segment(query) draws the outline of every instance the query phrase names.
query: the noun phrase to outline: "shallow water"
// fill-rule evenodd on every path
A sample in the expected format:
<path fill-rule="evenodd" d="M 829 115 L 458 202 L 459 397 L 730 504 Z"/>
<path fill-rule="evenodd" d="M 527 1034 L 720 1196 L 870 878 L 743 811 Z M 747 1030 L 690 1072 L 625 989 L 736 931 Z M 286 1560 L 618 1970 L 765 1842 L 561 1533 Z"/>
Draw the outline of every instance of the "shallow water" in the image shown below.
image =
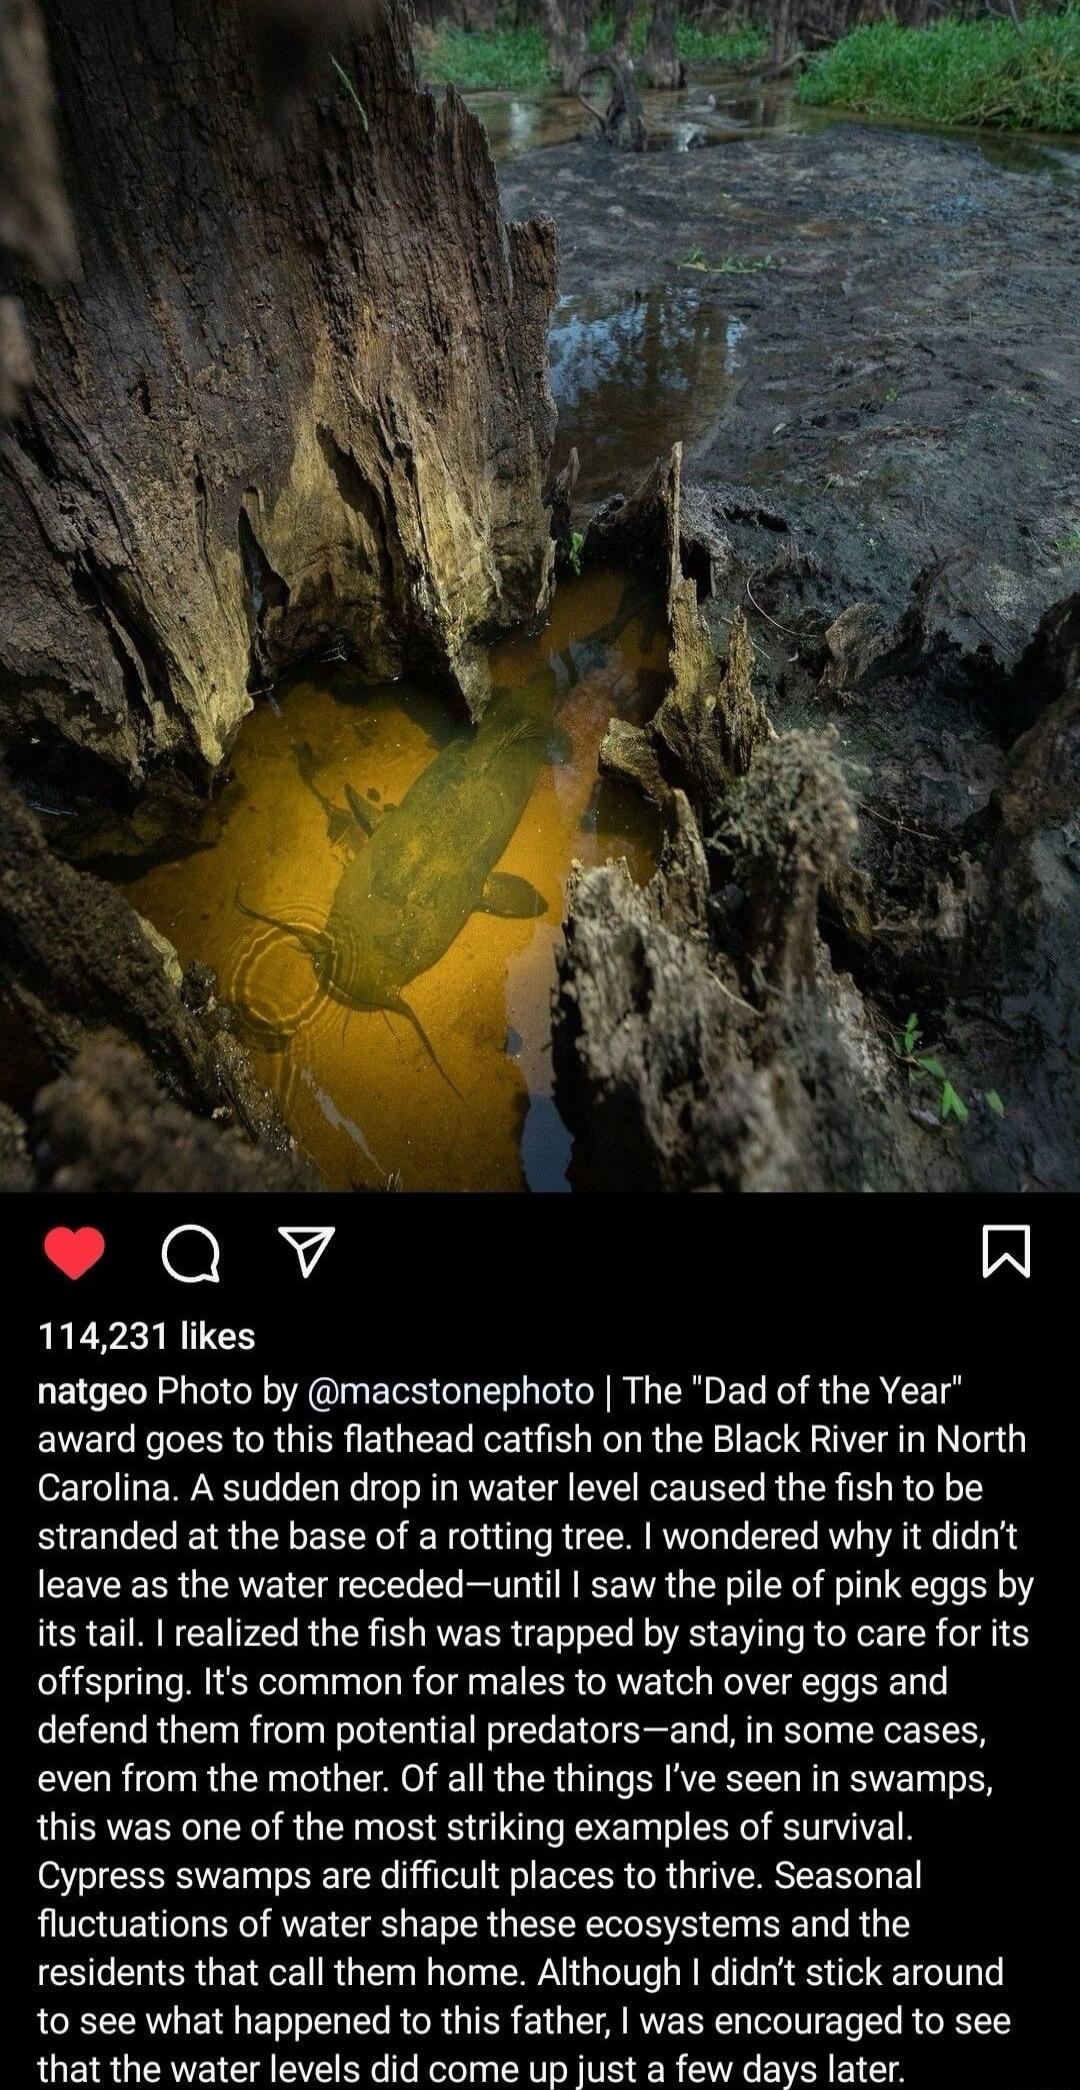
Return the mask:
<path fill-rule="evenodd" d="M 1080 142 L 1072 135 L 1005 132 L 993 129 L 953 129 L 858 114 L 852 110 L 810 107 L 797 100 L 786 83 L 763 83 L 746 76 L 695 68 L 689 84 L 677 94 L 645 92 L 642 97 L 651 149 L 684 151 L 716 145 L 735 145 L 764 131 L 818 132 L 838 123 L 854 123 L 975 143 L 990 162 L 1020 173 L 1042 173 L 1067 180 L 1080 177 Z M 486 91 L 465 96 L 485 123 L 495 160 L 597 131 L 579 100 L 550 93 L 527 95 Z"/>
<path fill-rule="evenodd" d="M 373 687 L 346 669 L 295 682 L 273 705 L 261 702 L 236 743 L 231 780 L 205 819 L 195 850 L 142 871 L 125 887 L 130 901 L 174 943 L 184 964 L 196 958 L 215 967 L 221 996 L 247 1013 L 243 1033 L 259 1076 L 274 1090 L 296 1139 L 333 1187 L 565 1190 L 571 1142 L 553 1101 L 550 1004 L 569 864 L 625 857 L 639 881 L 653 868 L 657 836 L 652 817 L 634 796 L 598 784 L 595 756 L 611 716 L 641 720 L 656 707 L 666 667 L 666 638 L 653 600 L 621 574 L 601 573 L 560 586 L 549 624 L 538 638 L 514 637 L 491 650 L 495 689 L 522 687 L 538 674 L 549 677 L 557 736 L 498 869 L 528 880 L 548 903 L 540 918 L 512 920 L 474 912 L 437 962 L 403 989 L 448 1079 L 444 1079 L 403 1015 L 347 1009 L 322 994 L 309 957 L 283 930 L 250 919 L 236 902 L 317 929 L 325 924 L 343 870 L 364 844 L 355 826 L 336 844 L 329 839 L 326 804 L 345 807 L 345 783 L 376 809 L 401 803 L 413 782 L 464 729 L 460 712 L 431 688 L 413 681 Z M 305 782 L 298 750 L 306 744 L 313 758 Z"/>
<path fill-rule="evenodd" d="M 621 491 L 677 441 L 698 432 L 702 419 L 723 413 L 738 376 L 746 323 L 719 299 L 714 288 L 691 282 L 685 287 L 654 287 L 613 311 L 609 300 L 596 296 L 559 298 L 549 337 L 549 371 L 558 417 L 554 467 L 562 467 L 573 445 L 578 449 L 580 466 L 576 502 L 589 506 L 613 491 Z"/>

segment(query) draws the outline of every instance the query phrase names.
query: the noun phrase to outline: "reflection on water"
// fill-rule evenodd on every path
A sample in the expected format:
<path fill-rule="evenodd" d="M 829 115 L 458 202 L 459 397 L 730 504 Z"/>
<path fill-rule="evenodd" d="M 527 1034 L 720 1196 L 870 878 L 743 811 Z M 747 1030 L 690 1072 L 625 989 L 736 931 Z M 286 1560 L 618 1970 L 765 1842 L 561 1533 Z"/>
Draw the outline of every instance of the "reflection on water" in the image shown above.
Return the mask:
<path fill-rule="evenodd" d="M 642 104 L 647 124 L 649 149 L 685 150 L 736 136 L 748 126 L 769 127 L 787 122 L 792 105 L 790 95 L 773 87 L 763 87 L 738 76 L 697 73 L 692 84 L 677 94 L 642 91 Z M 556 94 L 510 95 L 490 90 L 467 95 L 467 102 L 484 121 L 494 157 L 499 160 L 536 147 L 599 134 L 596 122 L 588 115 L 579 99 Z M 602 108 L 605 97 L 599 79 L 589 95 Z"/>
<path fill-rule="evenodd" d="M 1005 133 L 1001 130 L 948 128 L 858 114 L 850 110 L 810 107 L 796 100 L 788 83 L 764 82 L 696 67 L 690 84 L 678 94 L 644 92 L 642 98 L 651 149 L 682 150 L 735 142 L 772 130 L 816 133 L 838 123 L 858 123 L 885 129 L 964 139 L 976 143 L 989 161 L 1012 171 L 1045 174 L 1075 182 L 1080 171 L 1080 149 L 1075 135 Z M 489 91 L 465 97 L 484 122 L 496 160 L 543 145 L 556 144 L 596 130 L 577 100 L 552 94 L 521 98 Z"/>
<path fill-rule="evenodd" d="M 588 504 L 628 485 L 676 440 L 689 440 L 722 410 L 734 387 L 745 323 L 728 312 L 714 288 L 695 285 L 655 288 L 612 312 L 608 301 L 595 296 L 561 298 L 556 305 L 549 340 L 551 387 L 559 411 L 555 465 L 561 468 L 572 446 L 577 445 L 581 467 L 576 496 Z"/>
<path fill-rule="evenodd" d="M 495 697 L 489 723 L 473 731 L 429 688 L 408 682 L 372 688 L 346 669 L 303 680 L 251 715 L 236 747 L 231 781 L 205 819 L 200 849 L 143 871 L 127 889 L 133 904 L 173 941 L 184 963 L 197 959 L 216 968 L 221 996 L 239 1007 L 256 1070 L 277 1095 L 292 1131 L 332 1185 L 448 1189 L 565 1189 L 570 1143 L 552 1098 L 550 999 L 569 863 L 626 856 L 636 878 L 649 875 L 658 837 L 638 800 L 597 785 L 597 746 L 612 715 L 642 720 L 658 702 L 666 666 L 665 640 L 656 605 L 619 574 L 604 573 L 560 587 L 549 625 L 538 638 L 513 637 L 492 650 Z M 372 986 L 373 944 L 381 965 L 375 1009 L 345 1006 L 352 989 Z M 486 880 L 490 912 L 470 911 Z"/>

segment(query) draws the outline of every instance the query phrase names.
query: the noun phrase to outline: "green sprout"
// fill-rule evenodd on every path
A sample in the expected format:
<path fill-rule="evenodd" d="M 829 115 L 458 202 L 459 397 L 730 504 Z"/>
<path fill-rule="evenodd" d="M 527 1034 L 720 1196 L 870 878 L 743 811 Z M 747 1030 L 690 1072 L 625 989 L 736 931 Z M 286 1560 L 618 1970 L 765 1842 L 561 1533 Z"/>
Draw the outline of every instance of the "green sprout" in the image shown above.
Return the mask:
<path fill-rule="evenodd" d="M 778 266 L 776 259 L 771 252 L 760 258 L 731 255 L 716 263 L 710 263 L 701 245 L 694 245 L 678 263 L 679 267 L 718 275 L 745 274 L 755 273 Z"/>
<path fill-rule="evenodd" d="M 354 85 L 349 76 L 336 58 L 331 55 L 330 63 L 350 96 L 361 117 L 365 133 L 369 131 L 369 122 L 367 114 Z"/>
<path fill-rule="evenodd" d="M 938 1108 L 941 1121 L 946 1124 L 952 1118 L 962 1127 L 969 1122 L 970 1109 L 950 1078 L 940 1059 L 932 1052 L 922 1050 L 923 1035 L 917 1014 L 913 1013 L 908 1016 L 903 1032 L 892 1036 L 893 1051 L 908 1069 L 909 1081 L 914 1083 L 923 1075 L 939 1085 Z M 1002 1119 L 1005 1115 L 1005 1106 L 998 1090 L 983 1091 L 983 1100 L 994 1116 Z"/>

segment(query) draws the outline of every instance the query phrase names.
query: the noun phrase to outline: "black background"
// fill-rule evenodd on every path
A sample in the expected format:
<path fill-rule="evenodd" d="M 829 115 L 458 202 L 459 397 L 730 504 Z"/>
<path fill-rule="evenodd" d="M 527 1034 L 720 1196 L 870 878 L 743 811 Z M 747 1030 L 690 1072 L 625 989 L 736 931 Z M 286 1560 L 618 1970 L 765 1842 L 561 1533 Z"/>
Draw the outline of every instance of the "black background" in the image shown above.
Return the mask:
<path fill-rule="evenodd" d="M 847 1942 L 800 1948 L 815 1958 L 861 1956 L 981 1961 L 1005 1954 L 1007 1990 L 914 1997 L 925 2008 L 1009 2009 L 1016 2028 L 1010 2041 L 940 2039 L 904 2056 L 906 2081 L 933 2090 L 1069 2090 L 1075 2083 L 1075 1723 L 1075 1536 L 1076 1530 L 1075 1205 L 1071 1200 L 787 1199 L 554 1200 L 386 1198 L 7 1199 L 2 1211 L 9 1351 L 8 1396 L 19 1417 L 19 1457 L 7 1470 L 9 1525 L 18 1549 L 13 1582 L 23 1663 L 16 1717 L 22 1748 L 9 1797 L 18 1823 L 28 1828 L 39 1806 L 30 1762 L 37 1722 L 49 1709 L 68 1717 L 81 1708 L 66 1700 L 46 1705 L 36 1694 L 32 1677 L 39 1666 L 57 1666 L 64 1656 L 40 1655 L 36 1644 L 37 1566 L 101 1572 L 114 1565 L 113 1556 L 36 1555 L 33 1533 L 36 1522 L 68 1520 L 109 1522 L 156 1517 L 152 1508 L 49 1511 L 34 1500 L 35 1433 L 39 1423 L 123 1422 L 127 1410 L 98 1418 L 71 1409 L 39 1416 L 34 1403 L 37 1377 L 156 1377 L 158 1370 L 186 1370 L 195 1378 L 282 1376 L 307 1379 L 322 1371 L 341 1377 L 593 1378 L 639 1371 L 672 1380 L 702 1369 L 734 1378 L 833 1373 L 851 1380 L 880 1372 L 940 1378 L 962 1370 L 965 1390 L 948 1414 L 968 1426 L 1014 1421 L 1030 1433 L 1027 1459 L 962 1462 L 962 1472 L 988 1482 L 986 1509 L 959 1508 L 950 1515 L 1015 1518 L 1024 1530 L 1020 1556 L 1000 1556 L 1000 1565 L 1039 1575 L 1035 1596 L 1023 1616 L 1034 1632 L 1031 1649 L 1005 1656 L 957 1658 L 956 1682 L 947 1707 L 917 1700 L 911 1713 L 979 1719 L 991 1739 L 977 1763 L 993 1777 L 993 1799 L 959 1803 L 922 1798 L 908 1804 L 915 1817 L 916 1845 L 810 1846 L 698 1846 L 684 1854 L 726 1863 L 794 1858 L 802 1863 L 895 1862 L 921 1853 L 930 1883 L 922 1895 L 895 1898 L 814 1894 L 799 1901 L 817 1909 L 873 1899 L 913 1917 L 912 1936 L 900 1944 Z M 179 1357 L 41 1358 L 37 1327 L 43 1320 L 167 1319 L 174 1324 L 183 1316 L 257 1329 L 256 1352 Z M 296 1989 L 147 1992 L 141 1988 L 91 1996 L 77 1990 L 51 2000 L 75 2015 L 81 2002 L 136 2010 L 177 2000 L 192 2007 L 235 2001 L 248 2007 L 369 2008 L 386 2001 L 424 2006 L 421 1992 L 353 1990 L 343 1997 L 329 1987 L 306 1996 Z M 844 1989 L 817 1992 L 708 1990 L 704 1995 L 627 1996 L 630 2008 L 887 2007 L 893 1998 Z M 161 1272 L 160 1244 L 169 1227 L 194 1218 L 215 1231 L 221 1243 L 221 1283 L 178 1287 Z M 76 1285 L 46 1264 L 40 1242 L 50 1225 L 100 1225 L 108 1245 L 102 1262 Z M 1032 1226 L 1032 1276 L 1027 1282 L 1008 1271 L 984 1282 L 981 1269 L 981 1227 L 987 1221 L 1024 1221 Z M 40 1957 L 142 1956 L 175 1960 L 208 1952 L 227 1960 L 248 1958 L 260 1949 L 231 1940 L 226 1945 L 192 1948 L 171 1943 L 46 1945 Z M 140 1847 L 130 1855 L 144 1862 L 297 1861 L 294 1846 L 250 1852 L 243 1845 L 175 1847 Z M 561 1996 L 550 1988 L 509 1995 L 447 1992 L 435 2000 L 499 2008 L 519 1999 L 533 2007 L 562 2000 L 580 2009 L 612 2007 L 622 1998 L 585 1989 Z M 14 1912 L 29 1976 L 39 1958 L 33 1909 L 40 1849 L 29 1832 Z M 333 1418 L 312 1416 L 298 1401 L 293 1420 L 315 1423 L 353 1419 L 375 1426 L 396 1419 L 430 1427 L 455 1426 L 465 1412 L 414 1408 L 336 1411 Z M 338 1233 L 309 1281 L 303 1281 L 293 1251 L 276 1236 L 278 1224 L 335 1224 Z M 661 1959 L 662 1945 L 623 1946 L 579 1937 L 537 1948 L 536 1964 L 549 1955 L 604 1959 Z M 685 1802 L 705 1813 L 733 1813 L 771 1804 L 778 1814 L 831 1810 L 830 1803 L 806 1793 L 738 1803 L 717 1799 Z M 367 1555 L 288 1556 L 283 1552 L 248 1565 L 329 1572 L 373 1565 Z M 266 1420 L 257 1404 L 242 1411 L 186 1410 L 164 1418 L 151 1409 L 134 1411 L 137 1420 L 186 1419 L 193 1428 Z M 707 1411 L 693 1397 L 670 1417 L 676 1424 L 708 1426 L 715 1420 L 776 1423 L 776 1410 Z M 211 1800 L 205 1792 L 176 1806 L 177 1813 L 268 1813 L 278 1800 Z M 500 1946 L 482 1932 L 476 1940 L 448 1948 L 445 1957 L 487 1961 L 527 1957 L 520 1945 Z M 589 1852 L 567 1845 L 561 1861 L 664 1863 L 644 1846 Z M 337 1859 L 380 1865 L 392 1852 L 344 1844 L 310 1846 L 312 1863 Z M 731 2054 L 709 2039 L 635 2045 L 641 2063 L 652 2053 Z M 766 1942 L 699 1947 L 702 1958 L 776 1956 L 788 1947 Z M 101 1841 L 90 1846 L 64 1845 L 52 1853 L 68 1863 L 119 1861 L 121 1854 Z M 919 1567 L 993 1572 L 997 1557 L 953 1556 L 920 1561 Z M 345 1816 L 376 1811 L 373 1801 L 343 1795 L 302 1804 Z M 291 1945 L 277 1939 L 264 1954 L 277 1960 L 366 1948 Z M 508 1713 L 574 1712 L 575 1702 L 513 1699 L 504 1706 Z M 481 1852 L 508 1862 L 557 1855 L 531 1845 L 500 1852 L 486 1843 Z M 367 1952 L 393 1961 L 436 1949 L 375 1942 Z M 279 1710 L 334 1719 L 336 1701 L 294 1702 Z M 809 2052 L 800 2042 L 762 2039 L 755 2043 L 773 2058 Z M 207 1711 L 241 1720 L 257 1706 L 251 1701 L 217 1701 Z M 302 2051 L 307 2061 L 335 2050 L 371 2053 L 334 2040 L 318 2040 Z M 334 1656 L 301 1649 L 288 1663 L 309 1669 L 333 1665 Z M 841 1422 L 877 1425 L 889 1418 L 878 1408 L 837 1414 Z M 456 1813 L 500 1804 L 491 1789 L 475 1800 L 441 1801 Z M 859 1669 L 871 1664 L 849 1649 L 844 1657 L 817 1657 L 816 1665 Z M 475 1658 L 485 1668 L 517 1666 L 523 1657 L 507 1650 Z M 572 1897 L 513 1904 L 553 1913 L 576 1908 Z M 272 1666 L 277 1657 L 252 1653 L 217 1658 L 253 1668 Z M 806 1522 L 813 1511 L 770 1509 L 756 1513 L 784 1523 Z M 165 1801 L 115 1802 L 114 1811 L 165 1813 Z M 570 1802 L 570 1812 L 626 1811 L 610 1800 Z M 234 1555 L 200 1556 L 208 1572 L 236 1572 Z M 881 1699 L 866 1706 L 820 1708 L 858 1718 L 885 1711 Z M 394 1812 L 427 1812 L 428 1800 L 395 1796 Z M 799 1667 L 787 1658 L 766 1654 L 738 1666 Z M 554 1814 L 562 1803 L 550 1792 L 522 1804 Z M 544 2043 L 544 2053 L 590 2051 L 590 2042 Z M 387 1700 L 368 1708 L 406 1717 L 413 1705 Z M 222 1906 L 234 1913 L 259 1904 L 259 1897 L 230 1897 Z M 758 1906 L 791 1910 L 797 1898 L 760 1896 Z M 494 2042 L 466 2038 L 459 2051 L 489 2054 Z M 899 1657 L 896 1667 L 938 1666 L 930 1649 L 924 1659 Z M 147 1667 L 176 1667 L 176 1656 L 146 1654 Z M 694 1511 L 690 1521 L 715 1521 L 740 1512 Z M 609 1569 L 624 1564 L 610 1556 L 591 1556 L 584 1564 Z M 939 1410 L 910 1410 L 904 1420 L 935 1422 Z M 891 1799 L 865 1799 L 864 1813 L 889 1811 Z M 348 1504 L 311 1514 L 347 1522 Z M 815 1564 L 788 1554 L 779 1563 L 790 1572 Z M 367 1657 L 360 1651 L 338 1658 L 342 1667 L 362 1667 Z M 173 1555 L 148 1557 L 147 1568 L 181 1565 Z M 31 1979 L 22 1991 L 27 2020 L 36 2004 Z M 574 1419 L 563 1410 L 543 1410 L 555 1427 Z M 556 1668 L 556 1657 L 529 1656 L 531 1668 Z M 924 1765 L 953 1758 L 921 1751 L 911 1761 Z M 79 2054 L 78 2042 L 71 2038 L 56 2047 L 69 2059 Z M 411 1655 L 387 1650 L 385 1662 L 409 1666 Z M 858 1617 L 885 1615 L 883 1605 L 858 1606 Z M 469 1411 L 478 1420 L 501 1421 L 500 1410 Z M 889 2040 L 851 2052 L 894 2052 Z M 107 1666 L 124 1666 L 125 1656 L 92 1657 Z M 413 1519 L 432 1522 L 431 1505 L 421 1504 Z M 763 1764 L 793 1761 L 790 1756 L 754 1755 Z M 597 1511 L 595 1522 L 617 1522 L 619 1512 Z M 628 1713 L 634 1709 L 603 1700 L 603 1711 Z M 84 1759 L 107 1764 L 110 1753 L 97 1749 Z M 665 1803 L 654 1798 L 637 1804 L 652 1814 Z M 313 1890 L 303 1905 L 323 1907 L 325 1898 Z M 690 1908 L 704 1899 L 675 1896 L 676 1905 Z M 404 1616 L 409 1607 L 382 1606 L 383 1614 Z M 414 1897 L 394 1895 L 391 1902 L 421 1907 Z M 432 1570 L 447 1565 L 442 1555 L 425 1557 Z M 550 1754 L 538 1751 L 534 1761 L 550 1770 Z M 755 1470 L 761 1462 L 750 1459 L 730 1470 Z M 80 1751 L 64 1750 L 64 1762 L 84 1760 Z M 704 1708 L 715 1716 L 726 1707 L 714 1699 Z M 75 1616 L 70 1606 L 54 1606 L 54 1616 Z M 528 1512 L 492 1512 L 522 1522 Z M 834 1811 L 861 1804 L 841 1796 Z M 512 1565 L 505 1554 L 494 1561 L 496 1571 Z M 92 1812 L 92 1802 L 71 1801 L 80 1812 Z M 636 2044 L 615 2038 L 614 2054 Z M 728 1904 L 737 1912 L 749 1899 L 741 1895 Z M 618 1762 L 646 1760 L 618 1750 Z M 213 1907 L 189 1895 L 184 1906 Z M 309 1470 L 332 1470 L 330 1461 L 318 1461 Z M 611 1905 L 613 1896 L 590 1901 L 592 1907 Z M 291 1607 L 279 1605 L 265 1614 L 279 1617 Z M 766 1554 L 752 1556 L 765 1569 L 772 1564 Z M 700 1573 L 709 1563 L 697 1555 L 692 1563 Z M 740 1617 L 760 1615 L 753 1606 L 743 1606 Z M 206 2055 L 218 2045 L 184 2048 Z M 787 1701 L 771 1706 L 780 1721 Z M 441 1896 L 432 1905 L 461 1907 Z M 959 1616 L 990 1614 L 992 1605 Z M 429 1649 L 430 1662 L 451 1660 Z M 482 1515 L 457 1507 L 472 1522 Z M 694 1659 L 682 1649 L 681 1667 Z M 645 1719 L 667 1716 L 643 1709 Z"/>

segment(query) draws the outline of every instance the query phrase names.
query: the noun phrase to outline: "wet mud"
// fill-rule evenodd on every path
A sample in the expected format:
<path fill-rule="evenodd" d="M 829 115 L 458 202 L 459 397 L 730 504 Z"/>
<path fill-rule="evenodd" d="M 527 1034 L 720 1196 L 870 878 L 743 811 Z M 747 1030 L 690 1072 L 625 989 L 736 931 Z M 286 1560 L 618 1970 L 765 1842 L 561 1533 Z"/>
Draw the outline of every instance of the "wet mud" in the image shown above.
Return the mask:
<path fill-rule="evenodd" d="M 617 976 L 641 901 L 587 881 L 576 894 L 563 1012 L 563 1073 L 584 1130 L 616 1096 L 615 1122 L 638 1125 L 633 1181 L 654 1187 L 713 1182 L 858 1187 L 1064 1187 L 1077 1181 L 1078 802 L 1078 683 L 1068 604 L 1079 583 L 1080 356 L 1060 314 L 1076 299 L 1076 186 L 1052 154 L 1014 166 L 990 160 L 977 143 L 840 123 L 816 132 L 744 136 L 732 150 L 621 156 L 590 140 L 520 155 L 502 165 L 503 200 L 512 212 L 544 202 L 557 218 L 562 265 L 551 360 L 561 417 L 558 445 L 582 451 L 576 499 L 627 494 L 683 413 L 681 553 L 722 657 L 736 609 L 753 635 L 755 684 L 779 735 L 827 734 L 856 826 L 851 850 L 821 875 L 816 924 L 832 986 L 814 962 L 815 1039 L 862 1036 L 860 1078 L 831 1084 L 772 1044 L 764 1057 L 794 1090 L 816 1087 L 819 1123 L 862 1127 L 862 1151 L 798 1134 L 781 1167 L 781 1127 L 749 1146 L 750 1090 L 737 1139 L 727 1122 L 725 1158 L 703 1166 L 716 1113 L 706 1102 L 693 1142 L 641 1106 L 694 1052 L 712 1068 L 699 1092 L 730 1102 L 743 1048 L 695 1047 L 680 1027 L 694 998 L 682 979 L 674 1044 L 658 1006 L 640 1041 L 640 1065 L 617 1076 L 609 1050 L 617 1013 L 588 1034 L 586 971 L 604 978 L 610 1011 L 641 1004 L 642 981 Z M 750 869 L 730 849 L 706 848 L 707 974 L 740 949 Z M 621 460 L 602 434 L 623 382 L 632 410 Z M 720 801 L 696 810 L 705 843 L 721 833 L 728 813 Z M 891 1120 L 874 1155 L 872 1096 Z M 944 1079 L 960 1098 L 962 1118 L 940 1114 Z M 911 1015 L 917 1016 L 918 1054 L 896 1050 Z M 599 1182 L 604 1164 L 580 1147 L 582 1177 Z M 662 907 L 637 938 L 666 937 Z M 727 987 L 760 1005 L 744 970 Z M 915 1140 L 890 1116 L 898 1103 Z"/>
<path fill-rule="evenodd" d="M 499 169 L 507 212 L 548 209 L 559 230 L 560 300 L 554 318 L 552 369 L 559 414 L 556 466 L 575 442 L 581 454 L 580 501 L 613 487 L 610 469 L 589 464 L 590 437 L 621 394 L 631 407 L 621 456 L 624 492 L 676 435 L 683 441 L 686 480 L 705 488 L 747 488 L 744 508 L 783 512 L 785 546 L 815 566 L 836 609 L 858 598 L 898 615 L 916 574 L 932 557 L 974 556 L 1014 657 L 1045 607 L 1079 582 L 1080 349 L 1063 316 L 1077 305 L 1079 185 L 1074 178 L 992 165 L 978 144 L 851 123 L 809 133 L 776 131 L 706 153 L 623 155 L 589 139 L 518 155 Z M 770 551 L 769 524 L 758 528 L 758 565 Z"/>

